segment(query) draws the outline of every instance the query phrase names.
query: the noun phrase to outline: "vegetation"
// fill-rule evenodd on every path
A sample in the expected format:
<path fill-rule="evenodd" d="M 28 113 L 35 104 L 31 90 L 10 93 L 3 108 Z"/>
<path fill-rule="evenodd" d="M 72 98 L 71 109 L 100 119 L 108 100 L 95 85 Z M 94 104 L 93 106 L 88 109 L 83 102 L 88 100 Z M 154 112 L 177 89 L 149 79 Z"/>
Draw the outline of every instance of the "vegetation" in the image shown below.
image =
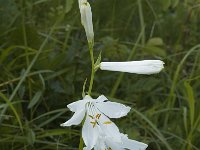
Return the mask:
<path fill-rule="evenodd" d="M 101 51 L 103 61 L 118 61 L 152 59 L 162 59 L 165 63 L 165 68 L 161 73 L 149 76 L 145 75 L 125 74 L 117 72 L 105 72 L 99 70 L 95 77 L 92 93 L 93 97 L 103 94 L 111 100 L 123 103 L 132 107 L 131 111 L 128 116 L 114 121 L 123 133 L 127 133 L 129 137 L 148 144 L 148 150 L 200 150 L 200 38 L 200 0 L 91 0 L 90 3 L 92 7 L 95 36 L 94 54 L 96 59 Z M 90 58 L 85 33 L 80 21 L 80 14 L 77 0 L 0 0 L 0 127 L 0 150 L 63 150 L 72 150 L 78 148 L 81 126 L 75 126 L 67 128 L 60 127 L 60 124 L 69 119 L 73 114 L 66 108 L 67 104 L 82 98 L 82 92 L 84 81 L 90 78 Z M 85 88 L 88 89 L 88 81 Z"/>

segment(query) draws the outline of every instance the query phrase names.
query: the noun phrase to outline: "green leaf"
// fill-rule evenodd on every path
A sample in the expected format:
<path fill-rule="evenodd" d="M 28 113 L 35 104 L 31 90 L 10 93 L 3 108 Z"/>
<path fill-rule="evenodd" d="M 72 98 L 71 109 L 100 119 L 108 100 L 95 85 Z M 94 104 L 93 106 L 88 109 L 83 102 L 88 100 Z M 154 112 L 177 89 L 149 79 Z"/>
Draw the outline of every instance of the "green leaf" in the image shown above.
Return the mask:
<path fill-rule="evenodd" d="M 178 3 L 179 5 L 179 0 L 173 0 L 172 5 L 173 8 L 177 7 Z"/>
<path fill-rule="evenodd" d="M 38 91 L 34 96 L 30 102 L 28 106 L 28 109 L 32 108 L 33 106 L 37 104 L 37 103 L 40 99 L 40 98 L 42 95 L 42 91 Z"/>
<path fill-rule="evenodd" d="M 66 4 L 65 13 L 67 13 L 71 10 L 73 6 L 74 0 L 66 0 Z"/>
<path fill-rule="evenodd" d="M 159 47 L 153 46 L 148 46 L 148 45 L 144 47 L 143 51 L 153 55 L 157 55 L 163 57 L 167 56 L 166 55 L 166 53 L 164 49 Z"/>
<path fill-rule="evenodd" d="M 32 129 L 28 129 L 27 138 L 27 140 L 28 144 L 33 145 L 35 141 L 36 137 L 35 138 L 35 133 Z"/>
<path fill-rule="evenodd" d="M 187 134 L 188 132 L 187 119 L 187 108 L 185 107 L 183 107 L 183 117 L 184 125 L 186 132 Z"/>
<path fill-rule="evenodd" d="M 148 46 L 163 46 L 164 44 L 163 40 L 162 39 L 158 37 L 154 37 L 154 38 L 149 39 L 147 43 Z"/>
<path fill-rule="evenodd" d="M 162 0 L 163 8 L 164 12 L 165 11 L 171 6 L 171 0 Z"/>
<path fill-rule="evenodd" d="M 13 103 L 11 103 L 11 102 L 4 94 L 0 92 L 0 99 L 1 97 L 4 101 L 5 99 L 5 101 L 10 108 L 13 112 L 16 117 L 17 120 L 19 124 L 19 126 L 22 132 L 23 132 L 23 128 L 20 116 L 18 114 L 16 109 L 13 105 Z M 2 114 L 2 111 L 0 115 L 0 120 L 2 120 L 1 117 L 5 115 Z"/>
<path fill-rule="evenodd" d="M 94 65 L 95 69 L 96 72 L 99 68 L 99 66 L 101 62 L 101 53 L 103 52 L 100 52 L 98 57 Z"/>
<path fill-rule="evenodd" d="M 82 96 L 84 99 L 85 95 L 85 86 L 87 82 L 87 78 L 86 78 L 83 85 Z"/>
<path fill-rule="evenodd" d="M 194 120 L 195 110 L 195 101 L 192 87 L 191 86 L 188 82 L 185 81 L 184 84 L 187 94 L 188 98 L 187 98 L 189 106 L 190 115 L 191 127 L 193 127 Z"/>

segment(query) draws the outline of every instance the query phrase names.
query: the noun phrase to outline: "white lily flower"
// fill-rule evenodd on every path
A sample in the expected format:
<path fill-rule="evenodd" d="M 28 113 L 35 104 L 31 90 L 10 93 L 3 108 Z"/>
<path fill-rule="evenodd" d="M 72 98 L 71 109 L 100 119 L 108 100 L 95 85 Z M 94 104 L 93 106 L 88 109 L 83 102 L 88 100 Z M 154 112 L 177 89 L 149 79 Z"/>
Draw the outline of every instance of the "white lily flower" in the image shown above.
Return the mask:
<path fill-rule="evenodd" d="M 101 62 L 100 65 L 100 69 L 103 70 L 116 71 L 132 73 L 141 74 L 150 74 L 159 73 L 164 67 L 164 62 L 160 60 L 143 60 L 141 61 L 137 61 L 119 62 Z"/>
<path fill-rule="evenodd" d="M 72 103 L 66 106 L 73 112 L 75 112 L 71 119 L 60 125 L 62 126 L 66 126 L 77 125 L 81 123 L 85 116 L 85 121 L 83 126 L 82 133 L 83 139 L 86 146 L 89 150 L 93 148 L 96 143 L 99 136 L 99 128 L 98 130 L 99 126 L 103 132 L 112 137 L 117 141 L 121 141 L 121 136 L 118 127 L 107 117 L 114 118 L 119 118 L 125 116 L 129 112 L 131 108 L 116 102 L 110 102 L 106 97 L 102 95 L 100 96 L 96 99 L 92 99 L 90 96 L 86 95 L 83 99 Z"/>
<path fill-rule="evenodd" d="M 87 1 L 88 0 L 79 0 L 79 6 L 81 17 L 81 22 L 84 27 L 86 34 L 88 42 L 92 43 L 94 39 L 93 23 L 92 20 L 92 13 L 90 5 Z"/>
<path fill-rule="evenodd" d="M 96 145 L 94 146 L 94 150 L 127 150 L 125 149 L 134 150 L 145 150 L 148 146 L 148 145 L 141 142 L 136 141 L 134 140 L 128 139 L 127 135 L 122 134 L 122 133 L 120 134 L 121 138 L 121 142 L 115 141 L 116 140 L 112 138 L 114 137 L 106 136 L 104 132 L 103 133 L 100 127 L 99 129 L 99 135 Z M 86 147 L 85 149 L 87 149 Z"/>

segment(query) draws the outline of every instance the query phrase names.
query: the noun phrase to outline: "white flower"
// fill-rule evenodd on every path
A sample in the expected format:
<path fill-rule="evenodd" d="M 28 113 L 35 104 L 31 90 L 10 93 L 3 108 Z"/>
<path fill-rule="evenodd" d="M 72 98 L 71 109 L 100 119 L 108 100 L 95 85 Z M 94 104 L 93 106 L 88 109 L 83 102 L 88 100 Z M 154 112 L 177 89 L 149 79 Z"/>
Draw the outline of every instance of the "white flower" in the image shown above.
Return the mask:
<path fill-rule="evenodd" d="M 125 116 L 129 112 L 131 108 L 121 104 L 114 102 L 112 102 L 108 101 L 106 97 L 102 95 L 97 98 L 98 99 L 93 99 L 89 96 L 87 95 L 81 100 L 72 103 L 67 106 L 71 111 L 75 112 L 71 119 L 60 125 L 63 126 L 79 125 L 85 116 L 85 121 L 83 126 L 82 133 L 83 139 L 86 146 L 89 150 L 93 148 L 96 143 L 99 136 L 99 128 L 98 130 L 99 126 L 103 132 L 106 133 L 107 136 L 112 137 L 117 141 L 121 141 L 121 135 L 118 128 L 108 117 L 113 118 L 119 118 Z"/>
<path fill-rule="evenodd" d="M 99 136 L 98 141 L 97 139 L 97 144 L 94 146 L 94 150 L 128 150 L 126 149 L 131 150 L 145 150 L 148 146 L 148 145 L 141 142 L 139 142 L 134 140 L 128 139 L 127 135 L 125 135 L 121 133 L 121 142 L 118 142 L 114 141 L 112 137 L 103 136 Z"/>
<path fill-rule="evenodd" d="M 79 6 L 81 17 L 81 22 L 84 27 L 86 34 L 88 42 L 93 42 L 94 38 L 93 24 L 92 19 L 92 13 L 90 5 L 87 1 L 88 0 L 79 0 Z"/>
<path fill-rule="evenodd" d="M 142 61 L 137 61 L 119 62 L 101 62 L 100 65 L 100 69 L 103 70 L 115 71 L 126 72 L 140 74 L 150 74 L 159 73 L 164 67 L 164 62 L 159 60 L 144 60 Z"/>
<path fill-rule="evenodd" d="M 132 150 L 145 150 L 148 146 L 148 145 L 141 142 L 136 141 L 134 140 L 128 139 L 127 135 L 125 135 L 121 133 L 120 132 L 120 136 L 121 140 L 119 141 L 117 141 L 112 137 L 108 135 L 101 130 L 101 128 L 97 128 L 99 129 L 99 135 L 96 143 L 94 147 L 94 150 L 123 150 L 127 149 Z M 86 146 L 84 150 L 88 150 L 88 149 Z"/>

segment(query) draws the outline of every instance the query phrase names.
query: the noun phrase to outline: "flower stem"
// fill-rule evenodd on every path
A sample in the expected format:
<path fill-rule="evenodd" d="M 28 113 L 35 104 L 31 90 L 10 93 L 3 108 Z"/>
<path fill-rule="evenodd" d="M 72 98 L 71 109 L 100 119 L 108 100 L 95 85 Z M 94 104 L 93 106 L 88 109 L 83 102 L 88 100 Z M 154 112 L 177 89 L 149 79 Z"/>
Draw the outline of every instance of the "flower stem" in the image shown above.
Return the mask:
<path fill-rule="evenodd" d="M 83 150 L 83 139 L 81 134 L 80 138 L 79 149 L 79 150 Z"/>
<path fill-rule="evenodd" d="M 88 93 L 88 95 L 91 95 L 91 93 L 93 85 L 94 77 L 95 73 L 94 62 L 93 47 L 93 42 L 88 42 L 89 49 L 91 61 L 91 75 L 89 88 Z M 79 150 L 83 150 L 83 139 L 81 135 L 80 137 Z M 82 127 L 85 121 L 85 118 L 82 122 Z"/>
<path fill-rule="evenodd" d="M 90 54 L 91 60 L 91 75 L 89 88 L 88 93 L 88 95 L 91 95 L 92 88 L 93 86 L 93 84 L 95 72 L 94 68 L 95 70 L 94 66 L 94 62 L 93 49 L 93 43 L 91 42 L 88 43 L 89 47 Z"/>

